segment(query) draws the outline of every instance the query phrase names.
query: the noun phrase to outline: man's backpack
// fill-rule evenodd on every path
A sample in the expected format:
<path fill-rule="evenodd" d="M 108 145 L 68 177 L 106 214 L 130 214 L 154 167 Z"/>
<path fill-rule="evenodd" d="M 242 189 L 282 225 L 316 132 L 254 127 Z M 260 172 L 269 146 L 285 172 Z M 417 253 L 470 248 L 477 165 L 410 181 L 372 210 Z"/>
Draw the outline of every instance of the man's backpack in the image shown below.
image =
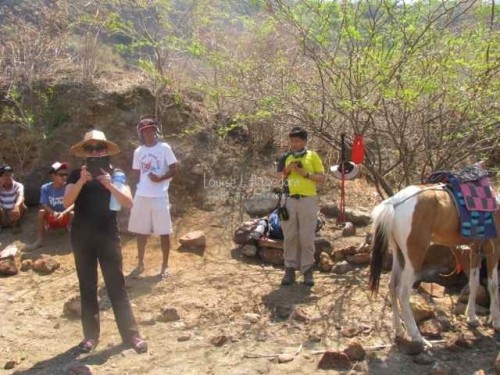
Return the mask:
<path fill-rule="evenodd" d="M 268 238 L 278 240 L 283 240 L 284 238 L 283 232 L 281 226 L 281 221 L 279 212 L 281 208 L 277 208 L 269 214 L 267 219 L 268 223 L 268 227 L 266 233 Z M 323 215 L 319 214 L 317 219 L 317 223 L 315 231 L 317 233 L 321 229 L 322 229 L 325 224 L 325 219 Z"/>
<path fill-rule="evenodd" d="M 281 226 L 281 222 L 279 214 L 279 208 L 277 208 L 270 214 L 269 214 L 267 219 L 268 221 L 268 226 L 267 237 L 277 240 L 283 240 L 284 238 Z"/>

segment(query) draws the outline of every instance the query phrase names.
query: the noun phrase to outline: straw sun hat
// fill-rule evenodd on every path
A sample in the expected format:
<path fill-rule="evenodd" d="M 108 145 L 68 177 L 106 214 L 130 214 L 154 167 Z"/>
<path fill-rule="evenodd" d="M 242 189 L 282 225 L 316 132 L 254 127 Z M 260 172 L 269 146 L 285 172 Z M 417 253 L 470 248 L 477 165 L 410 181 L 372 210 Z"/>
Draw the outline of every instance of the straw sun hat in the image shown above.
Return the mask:
<path fill-rule="evenodd" d="M 113 142 L 107 140 L 105 135 L 102 131 L 96 130 L 92 130 L 84 134 L 83 140 L 70 147 L 76 157 L 86 157 L 87 153 L 84 150 L 85 145 L 86 145 L 92 141 L 96 141 L 100 143 L 105 143 L 107 146 L 107 155 L 112 156 L 118 154 L 120 151 L 118 146 Z"/>

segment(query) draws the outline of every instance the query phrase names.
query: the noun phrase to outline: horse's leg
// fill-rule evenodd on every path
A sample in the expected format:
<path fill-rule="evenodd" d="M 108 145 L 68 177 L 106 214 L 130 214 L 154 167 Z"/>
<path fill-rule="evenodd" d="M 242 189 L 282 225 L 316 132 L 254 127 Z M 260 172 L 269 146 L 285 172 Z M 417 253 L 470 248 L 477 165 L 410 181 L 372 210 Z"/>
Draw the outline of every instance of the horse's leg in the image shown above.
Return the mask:
<path fill-rule="evenodd" d="M 401 252 L 396 244 L 392 247 L 393 251 L 393 261 L 390 282 L 389 286 L 390 294 L 393 316 L 393 328 L 394 328 L 396 337 L 403 337 L 404 331 L 401 320 L 399 304 L 398 297 L 398 290 L 400 286 L 401 282 L 401 267 L 400 260 Z"/>
<path fill-rule="evenodd" d="M 500 247 L 495 245 L 490 241 L 491 251 L 487 253 L 490 254 L 487 258 L 488 283 L 488 287 L 490 299 L 490 314 L 492 325 L 494 329 L 495 339 L 500 341 L 500 316 L 498 296 L 498 273 L 497 268 L 500 255 Z"/>
<path fill-rule="evenodd" d="M 471 247 L 470 252 L 470 262 L 469 285 L 469 295 L 467 307 L 465 311 L 466 318 L 467 324 L 471 327 L 475 327 L 479 326 L 479 321 L 476 314 L 476 300 L 477 290 L 479 285 L 480 263 L 480 257 L 476 247 Z"/>
<path fill-rule="evenodd" d="M 412 340 L 413 341 L 422 343 L 427 346 L 433 346 L 428 341 L 424 339 L 420 333 L 412 312 L 410 304 L 410 297 L 412 288 L 416 278 L 415 272 L 413 266 L 409 260 L 405 256 L 405 264 L 402 273 L 399 291 L 399 297 L 401 308 L 401 314 L 407 330 Z"/>

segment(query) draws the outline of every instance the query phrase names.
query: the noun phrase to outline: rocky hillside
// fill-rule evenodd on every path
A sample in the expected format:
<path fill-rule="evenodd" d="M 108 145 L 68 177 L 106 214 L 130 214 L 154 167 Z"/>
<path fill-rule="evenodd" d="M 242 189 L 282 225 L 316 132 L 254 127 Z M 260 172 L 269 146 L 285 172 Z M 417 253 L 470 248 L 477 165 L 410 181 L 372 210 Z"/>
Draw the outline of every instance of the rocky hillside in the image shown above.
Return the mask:
<path fill-rule="evenodd" d="M 35 93 L 20 93 L 18 100 L 6 99 L 7 87 L 0 91 L 0 99 L 5 105 L 0 107 L 0 161 L 14 166 L 18 179 L 26 184 L 28 205 L 37 205 L 39 185 L 47 179 L 48 166 L 56 160 L 67 160 L 75 167 L 81 161 L 71 155 L 70 146 L 81 139 L 86 130 L 93 127 L 104 131 L 109 139 L 117 143 L 122 152 L 114 158 L 114 163 L 127 171 L 131 168 L 133 151 L 139 144 L 135 126 L 141 115 L 154 113 L 155 98 L 149 90 L 139 85 L 115 84 L 112 89 L 67 82 L 51 84 L 40 84 Z M 215 173 L 227 176 L 240 164 L 239 160 L 246 148 L 241 146 L 241 133 L 232 141 L 230 135 L 224 140 L 216 134 L 216 123 L 206 115 L 201 98 L 188 93 L 181 99 L 165 94 L 161 99 L 162 113 L 160 117 L 164 139 L 172 146 L 177 157 L 181 162 L 181 172 L 171 189 L 172 194 L 177 201 L 193 202 L 203 206 L 206 196 L 203 187 L 203 180 L 207 173 Z"/>

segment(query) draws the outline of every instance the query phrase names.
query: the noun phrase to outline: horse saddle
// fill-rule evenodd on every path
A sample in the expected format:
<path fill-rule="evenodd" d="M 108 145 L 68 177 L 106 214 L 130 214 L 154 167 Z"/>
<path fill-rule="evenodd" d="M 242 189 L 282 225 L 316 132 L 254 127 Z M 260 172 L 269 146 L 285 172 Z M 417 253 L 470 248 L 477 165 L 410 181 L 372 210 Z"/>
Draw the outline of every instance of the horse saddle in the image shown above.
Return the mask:
<path fill-rule="evenodd" d="M 447 171 L 440 171 L 432 173 L 425 182 L 432 183 L 445 183 L 446 189 L 454 199 L 460 219 L 461 226 L 460 231 L 463 237 L 482 240 L 497 237 L 495 222 L 493 214 L 497 210 L 498 205 L 491 188 L 491 184 L 488 176 L 488 172 L 482 168 L 474 165 L 466 168 L 457 174 Z"/>

